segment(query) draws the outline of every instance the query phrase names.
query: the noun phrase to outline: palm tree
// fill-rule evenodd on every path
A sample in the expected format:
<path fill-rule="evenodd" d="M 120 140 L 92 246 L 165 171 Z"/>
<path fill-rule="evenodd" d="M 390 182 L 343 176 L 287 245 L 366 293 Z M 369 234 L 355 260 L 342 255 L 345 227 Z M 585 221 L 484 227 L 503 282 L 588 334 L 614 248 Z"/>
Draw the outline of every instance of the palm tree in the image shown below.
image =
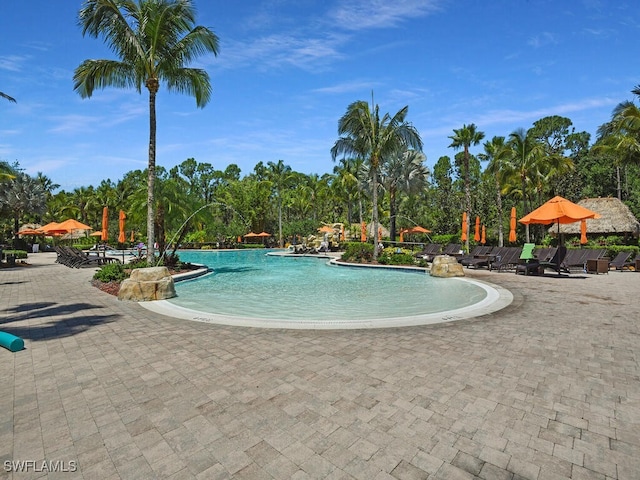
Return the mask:
<path fill-rule="evenodd" d="M 203 69 L 191 68 L 185 66 L 200 56 L 209 52 L 218 55 L 218 38 L 210 29 L 195 25 L 195 9 L 190 0 L 86 0 L 79 13 L 79 21 L 83 35 L 103 38 L 120 60 L 85 60 L 74 72 L 74 89 L 84 98 L 92 97 L 94 89 L 107 87 L 128 88 L 134 87 L 140 93 L 144 84 L 149 93 L 149 117 L 150 123 L 147 189 L 147 260 L 152 263 L 154 255 L 154 192 L 156 156 L 156 97 L 162 81 L 168 90 L 195 96 L 197 106 L 201 108 L 207 104 L 211 95 L 211 87 L 208 74 Z"/>
<path fill-rule="evenodd" d="M 398 212 L 398 193 L 404 193 L 411 194 L 425 187 L 427 182 L 428 170 L 423 163 L 427 157 L 421 152 L 411 150 L 402 152 L 398 152 L 385 161 L 381 171 L 382 183 L 389 194 L 390 234 L 391 239 L 395 241 L 396 233 L 396 220 Z"/>
<path fill-rule="evenodd" d="M 527 134 L 527 132 L 521 128 L 516 130 L 509 135 L 508 146 L 511 151 L 506 160 L 504 166 L 506 175 L 511 177 L 514 181 L 519 183 L 520 192 L 522 197 L 523 205 L 523 211 L 525 214 L 529 212 L 528 203 L 528 194 L 527 189 L 533 178 L 538 174 L 541 160 L 544 152 L 541 144 Z M 525 235 L 527 244 L 530 240 L 529 225 L 525 225 Z"/>
<path fill-rule="evenodd" d="M 373 231 L 378 232 L 378 178 L 382 162 L 399 150 L 411 148 L 422 151 L 422 141 L 418 132 L 413 125 L 407 122 L 408 106 L 403 107 L 393 116 L 386 114 L 380 117 L 378 105 L 370 105 L 364 101 L 357 101 L 348 106 L 346 113 L 340 119 L 338 125 L 338 132 L 340 137 L 335 143 L 331 150 L 333 161 L 340 155 L 360 157 L 369 169 L 371 179 Z M 377 259 L 377 248 L 374 248 L 374 259 Z M 374 245 L 378 244 L 376 236 L 374 232 Z"/>
<path fill-rule="evenodd" d="M 464 153 L 463 158 L 464 177 L 465 197 L 465 208 L 467 219 L 470 219 L 471 211 L 471 197 L 470 186 L 469 163 L 469 148 L 479 144 L 485 136 L 484 132 L 478 131 L 476 125 L 472 123 L 469 125 L 464 125 L 459 129 L 454 129 L 454 135 L 448 137 L 453 141 L 449 146 L 455 150 L 462 148 Z M 469 221 L 466 222 L 466 237 L 465 248 L 469 252 Z"/>
<path fill-rule="evenodd" d="M 491 141 L 484 142 L 484 153 L 479 155 L 480 159 L 488 162 L 486 170 L 488 174 L 493 175 L 495 180 L 496 192 L 496 201 L 498 217 L 499 221 L 498 226 L 498 238 L 500 247 L 504 246 L 503 224 L 503 220 L 501 176 L 504 164 L 509 156 L 510 151 L 506 144 L 504 136 L 494 136 Z"/>
<path fill-rule="evenodd" d="M 282 196 L 292 175 L 292 170 L 290 166 L 284 164 L 283 160 L 278 160 L 278 163 L 270 162 L 267 163 L 267 176 L 272 185 L 274 193 L 276 197 L 278 210 L 278 227 L 279 229 L 278 242 L 281 249 L 283 246 L 282 221 Z"/>
<path fill-rule="evenodd" d="M 13 219 L 14 227 L 14 246 L 17 245 L 20 221 L 23 216 L 29 214 L 42 214 L 46 211 L 45 188 L 40 181 L 22 172 L 18 172 L 13 180 L 7 183 L 0 191 L 0 209 L 5 209 L 9 211 Z"/>

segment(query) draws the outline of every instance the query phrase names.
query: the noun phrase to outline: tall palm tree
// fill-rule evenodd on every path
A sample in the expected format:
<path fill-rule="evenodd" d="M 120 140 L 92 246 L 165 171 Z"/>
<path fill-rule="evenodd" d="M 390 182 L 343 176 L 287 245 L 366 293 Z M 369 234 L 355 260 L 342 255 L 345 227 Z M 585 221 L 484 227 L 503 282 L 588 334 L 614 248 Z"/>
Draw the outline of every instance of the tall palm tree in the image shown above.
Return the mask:
<path fill-rule="evenodd" d="M 278 226 L 279 230 L 278 237 L 278 243 L 281 249 L 283 246 L 282 219 L 283 194 L 292 175 L 292 170 L 290 166 L 284 164 L 283 160 L 278 160 L 278 163 L 270 162 L 267 163 L 267 176 L 272 185 L 274 193 L 276 197 L 278 210 Z"/>
<path fill-rule="evenodd" d="M 498 217 L 499 221 L 498 226 L 498 238 L 500 247 L 504 246 L 503 223 L 502 195 L 501 176 L 504 165 L 510 153 L 510 149 L 508 148 L 504 137 L 500 136 L 494 136 L 491 140 L 484 143 L 484 153 L 478 155 L 480 159 L 488 162 L 486 170 L 488 174 L 493 175 L 495 180 L 496 192 L 496 201 Z"/>
<path fill-rule="evenodd" d="M 529 212 L 528 201 L 528 194 L 527 189 L 533 178 L 537 175 L 540 168 L 540 163 L 543 158 L 544 151 L 542 145 L 526 133 L 528 132 L 521 128 L 516 130 L 509 135 L 508 146 L 511 151 L 505 163 L 505 171 L 506 175 L 511 177 L 514 181 L 519 183 L 523 204 L 523 211 L 525 214 Z M 529 225 L 525 225 L 525 236 L 527 244 L 530 240 Z"/>
<path fill-rule="evenodd" d="M 404 107 L 391 117 L 388 113 L 380 117 L 378 105 L 370 105 L 364 101 L 357 101 L 349 105 L 346 112 L 340 119 L 338 125 L 338 133 L 340 137 L 335 143 L 331 150 L 333 160 L 342 155 L 361 157 L 369 169 L 371 177 L 372 207 L 372 219 L 374 235 L 374 245 L 377 245 L 378 217 L 378 178 L 382 162 L 399 150 L 408 149 L 422 150 L 422 141 L 418 132 L 413 125 L 407 122 L 408 106 Z M 374 248 L 374 259 L 377 259 L 377 248 Z"/>
<path fill-rule="evenodd" d="M 28 214 L 40 214 L 44 213 L 46 209 L 45 190 L 44 186 L 36 179 L 22 172 L 18 172 L 13 180 L 9 182 L 0 189 L 0 208 L 8 210 L 12 215 L 14 226 L 14 247 L 18 240 L 18 232 L 21 218 Z"/>
<path fill-rule="evenodd" d="M 390 238 L 395 241 L 396 233 L 396 222 L 398 211 L 398 194 L 401 193 L 411 194 L 425 187 L 427 182 L 428 170 L 423 163 L 427 157 L 422 153 L 414 150 L 410 150 L 402 152 L 398 152 L 384 162 L 381 173 L 382 183 L 389 195 L 390 231 Z"/>
<path fill-rule="evenodd" d="M 201 69 L 186 67 L 190 62 L 207 53 L 218 54 L 218 38 L 210 29 L 195 25 L 195 9 L 190 0 L 86 0 L 79 13 L 79 22 L 83 34 L 96 38 L 101 37 L 115 53 L 119 60 L 85 60 L 74 72 L 74 89 L 84 98 L 92 97 L 94 89 L 107 87 L 128 88 L 134 87 L 139 93 L 145 86 L 149 93 L 149 136 L 147 194 L 147 260 L 152 263 L 154 256 L 154 191 L 156 156 L 156 96 L 162 82 L 168 90 L 195 96 L 197 106 L 203 108 L 212 96 L 208 73 Z"/>
<path fill-rule="evenodd" d="M 465 226 L 466 232 L 466 237 L 465 248 L 469 252 L 469 221 L 471 213 L 471 198 L 470 185 L 469 162 L 469 147 L 478 145 L 485 136 L 484 132 L 478 131 L 476 125 L 472 123 L 469 125 L 464 125 L 459 129 L 454 129 L 454 135 L 447 137 L 453 140 L 449 146 L 455 150 L 463 149 L 464 186 L 465 188 L 465 207 L 467 222 Z"/>

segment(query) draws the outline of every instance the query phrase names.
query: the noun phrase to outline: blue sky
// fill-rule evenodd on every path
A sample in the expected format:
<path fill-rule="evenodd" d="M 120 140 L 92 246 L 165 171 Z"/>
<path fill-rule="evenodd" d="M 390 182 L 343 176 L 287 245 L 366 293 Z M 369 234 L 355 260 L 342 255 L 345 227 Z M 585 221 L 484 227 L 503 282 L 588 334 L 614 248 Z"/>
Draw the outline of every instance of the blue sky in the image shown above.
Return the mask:
<path fill-rule="evenodd" d="M 635 2 L 596 0 L 496 0 L 489 2 L 473 0 L 195 0 L 199 24 L 209 27 L 220 37 L 220 54 L 193 64 L 208 70 L 214 90 L 210 104 L 199 110 L 193 98 L 160 90 L 158 97 L 157 164 L 169 168 L 191 157 L 222 170 L 235 162 L 246 176 L 257 163 L 281 160 L 299 172 L 324 174 L 333 170 L 330 149 L 337 138 L 337 121 L 353 100 L 370 100 L 372 93 L 382 112 L 394 113 L 408 104 L 409 118 L 421 134 L 430 168 L 442 155 L 454 156 L 448 136 L 464 124 L 474 123 L 489 138 L 531 126 L 534 121 L 549 114 L 569 117 L 577 130 L 594 134 L 619 101 L 634 99 L 630 91 L 640 80 L 637 52 L 640 18 Z M 0 90 L 18 100 L 16 105 L 0 99 L 0 160 L 17 161 L 29 174 L 44 173 L 66 190 L 120 179 L 127 171 L 146 168 L 148 143 L 148 93 L 110 88 L 96 92 L 91 99 L 82 99 L 73 91 L 72 72 L 86 58 L 115 58 L 100 40 L 82 36 L 76 20 L 81 0 L 4 1 L 0 21 Z"/>

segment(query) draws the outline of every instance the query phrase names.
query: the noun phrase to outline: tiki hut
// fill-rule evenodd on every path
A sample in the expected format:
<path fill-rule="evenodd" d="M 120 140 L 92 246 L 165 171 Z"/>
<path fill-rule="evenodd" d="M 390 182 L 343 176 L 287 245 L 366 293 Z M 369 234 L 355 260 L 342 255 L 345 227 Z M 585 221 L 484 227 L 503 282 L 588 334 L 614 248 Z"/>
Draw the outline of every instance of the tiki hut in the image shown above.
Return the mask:
<path fill-rule="evenodd" d="M 600 218 L 586 220 L 587 230 L 587 234 L 612 235 L 629 235 L 637 236 L 640 232 L 640 224 L 627 205 L 616 198 L 589 198 L 578 201 L 578 205 L 600 214 Z M 576 222 L 571 224 L 560 224 L 560 233 L 571 235 L 580 235 L 580 222 Z M 555 224 L 549 230 L 550 233 L 556 233 L 558 228 Z"/>

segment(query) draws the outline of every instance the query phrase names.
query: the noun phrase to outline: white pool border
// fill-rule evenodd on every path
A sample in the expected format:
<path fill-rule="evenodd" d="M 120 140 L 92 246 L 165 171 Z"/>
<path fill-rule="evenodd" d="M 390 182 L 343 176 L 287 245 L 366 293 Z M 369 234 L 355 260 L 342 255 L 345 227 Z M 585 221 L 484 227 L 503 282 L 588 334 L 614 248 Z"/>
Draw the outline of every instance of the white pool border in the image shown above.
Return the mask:
<path fill-rule="evenodd" d="M 297 319 L 276 319 L 235 316 L 208 313 L 182 307 L 165 300 L 145 302 L 138 302 L 141 306 L 152 312 L 180 319 L 221 325 L 247 327 L 285 329 L 329 330 L 354 329 L 392 328 L 435 324 L 470 319 L 494 313 L 510 305 L 513 300 L 513 295 L 509 290 L 494 284 L 473 279 L 458 277 L 457 280 L 471 283 L 485 290 L 488 294 L 483 300 L 473 305 L 443 312 L 401 317 L 381 318 L 352 320 L 348 319 L 330 319 L 314 320 L 301 318 Z"/>

